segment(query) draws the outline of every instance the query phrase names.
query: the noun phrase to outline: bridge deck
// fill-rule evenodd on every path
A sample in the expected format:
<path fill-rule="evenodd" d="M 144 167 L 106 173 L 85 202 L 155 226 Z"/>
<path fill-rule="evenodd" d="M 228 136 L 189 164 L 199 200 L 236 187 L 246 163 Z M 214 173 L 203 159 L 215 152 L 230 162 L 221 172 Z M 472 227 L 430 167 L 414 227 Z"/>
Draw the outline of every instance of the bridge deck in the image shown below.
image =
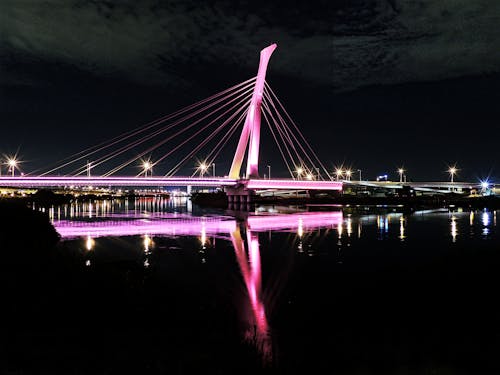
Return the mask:
<path fill-rule="evenodd" d="M 21 177 L 12 177 L 2 176 L 0 179 L 0 187 L 32 188 L 51 187 L 85 187 L 89 186 L 98 187 L 154 187 L 177 186 L 220 187 L 228 187 L 240 185 L 244 185 L 249 189 L 280 189 L 284 190 L 291 189 L 318 190 L 342 190 L 342 182 L 330 181 L 315 181 L 283 179 L 275 179 L 267 180 L 259 179 L 241 180 L 224 177 L 112 177 L 31 177 L 27 176 Z"/>

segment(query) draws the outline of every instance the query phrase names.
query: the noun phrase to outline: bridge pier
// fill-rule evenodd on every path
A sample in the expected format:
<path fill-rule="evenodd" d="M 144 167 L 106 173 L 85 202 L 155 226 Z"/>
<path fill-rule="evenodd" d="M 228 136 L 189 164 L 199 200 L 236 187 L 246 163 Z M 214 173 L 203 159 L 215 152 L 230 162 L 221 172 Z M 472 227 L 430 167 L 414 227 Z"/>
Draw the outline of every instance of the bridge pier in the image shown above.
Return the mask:
<path fill-rule="evenodd" d="M 234 187 L 225 187 L 225 191 L 227 196 L 229 206 L 230 205 L 250 205 L 253 203 L 255 195 L 255 190 L 247 188 L 245 181 L 239 183 Z"/>

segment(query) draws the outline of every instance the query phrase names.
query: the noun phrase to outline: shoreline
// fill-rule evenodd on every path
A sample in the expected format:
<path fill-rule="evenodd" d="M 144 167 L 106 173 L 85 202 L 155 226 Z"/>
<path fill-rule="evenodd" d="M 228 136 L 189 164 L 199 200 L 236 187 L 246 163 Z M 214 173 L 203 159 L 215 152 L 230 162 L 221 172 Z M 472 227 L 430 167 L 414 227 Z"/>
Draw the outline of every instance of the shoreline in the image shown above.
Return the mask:
<path fill-rule="evenodd" d="M 450 195 L 448 196 L 399 197 L 363 197 L 349 196 L 327 197 L 292 197 L 288 198 L 274 197 L 261 197 L 255 196 L 251 205 L 259 204 L 282 205 L 331 205 L 354 206 L 398 206 L 411 207 L 434 208 L 457 207 L 477 209 L 487 208 L 496 209 L 500 208 L 500 197 L 496 196 L 467 197 L 456 195 Z M 203 207 L 225 208 L 229 207 L 229 205 L 226 194 L 222 192 L 214 193 L 197 193 L 192 195 L 191 199 L 193 203 Z M 239 206 L 239 204 L 233 204 L 233 206 Z"/>

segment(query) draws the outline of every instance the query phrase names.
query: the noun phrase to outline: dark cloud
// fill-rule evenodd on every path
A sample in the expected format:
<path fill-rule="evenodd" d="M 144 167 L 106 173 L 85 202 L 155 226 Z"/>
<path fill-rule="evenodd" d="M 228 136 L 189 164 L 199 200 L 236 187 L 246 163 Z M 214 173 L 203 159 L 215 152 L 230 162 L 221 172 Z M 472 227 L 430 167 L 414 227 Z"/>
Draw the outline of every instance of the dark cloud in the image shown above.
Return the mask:
<path fill-rule="evenodd" d="M 193 84 L 185 66 L 206 72 L 198 66 L 235 66 L 248 71 L 255 70 L 256 51 L 271 42 L 277 42 L 281 50 L 273 60 L 273 69 L 287 76 L 328 85 L 339 90 L 351 89 L 366 85 L 435 80 L 478 74 L 498 72 L 500 64 L 500 3 L 489 0 L 425 0 L 417 2 L 409 0 L 372 0 L 292 2 L 279 1 L 261 5 L 248 1 L 227 2 L 153 1 L 128 2 L 94 1 L 25 1 L 7 0 L 2 2 L 1 23 L 2 55 L 21 53 L 44 61 L 63 62 L 98 75 L 122 77 L 144 84 L 175 87 Z M 13 74 L 4 79 L 23 82 L 22 74 Z"/>

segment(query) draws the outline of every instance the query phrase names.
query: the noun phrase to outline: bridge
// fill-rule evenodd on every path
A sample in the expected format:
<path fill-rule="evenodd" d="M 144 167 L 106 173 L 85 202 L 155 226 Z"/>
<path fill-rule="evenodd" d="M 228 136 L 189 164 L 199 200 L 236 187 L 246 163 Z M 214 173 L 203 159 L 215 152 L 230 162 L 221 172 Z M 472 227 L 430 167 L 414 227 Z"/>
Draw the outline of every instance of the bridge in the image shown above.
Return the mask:
<path fill-rule="evenodd" d="M 9 160 L 10 175 L 0 177 L 0 187 L 24 188 L 97 187 L 131 187 L 138 188 L 175 186 L 224 188 L 230 202 L 249 203 L 258 191 L 281 190 L 319 190 L 340 191 L 347 186 L 361 186 L 370 188 L 397 189 L 409 188 L 417 191 L 446 193 L 467 189 L 484 189 L 481 183 L 459 182 L 408 182 L 335 180 L 318 157 L 288 113 L 274 91 L 265 80 L 268 63 L 273 52 L 277 47 L 274 43 L 260 51 L 260 59 L 257 76 L 220 92 L 189 106 L 71 156 L 49 170 L 16 176 L 16 163 L 14 159 Z M 260 178 L 259 161 L 262 116 L 276 145 L 275 151 L 280 154 L 291 177 L 284 179 L 272 178 L 269 165 L 267 178 Z M 215 173 L 215 161 L 221 151 L 242 124 L 241 131 L 229 171 L 224 177 L 217 177 Z M 179 171 L 200 152 L 207 154 L 191 176 L 179 176 Z M 143 170 L 134 176 L 116 176 L 139 161 Z M 168 162 L 174 165 L 164 174 L 153 177 L 153 171 L 165 166 Z M 167 147 L 162 155 L 151 161 L 151 154 Z M 80 165 L 74 170 L 61 176 L 61 170 Z M 100 175 L 92 175 L 96 168 L 105 169 Z M 247 153 L 246 170 L 242 175 L 242 166 Z M 213 177 L 204 176 L 211 166 Z"/>
<path fill-rule="evenodd" d="M 342 182 L 333 180 L 286 111 L 277 97 L 265 80 L 269 60 L 277 45 L 273 44 L 260 51 L 260 60 L 257 76 L 174 113 L 152 122 L 142 127 L 74 155 L 54 168 L 39 174 L 32 173 L 22 176 L 15 176 L 15 160 L 10 160 L 11 176 L 0 176 L 0 186 L 23 188 L 75 187 L 163 187 L 167 186 L 208 187 L 224 187 L 230 201 L 249 202 L 258 189 L 297 190 L 342 190 Z M 261 125 L 261 115 L 265 118 L 280 153 L 290 173 L 290 179 L 270 179 L 270 168 L 268 178 L 261 178 L 259 172 L 259 160 Z M 221 177 L 205 177 L 204 173 L 211 164 L 215 170 L 215 158 L 241 123 L 243 125 L 228 175 Z M 213 139 L 216 134 L 224 134 L 197 169 L 201 176 L 176 176 L 183 163 L 190 159 Z M 163 176 L 152 177 L 152 169 L 156 168 L 176 151 L 189 148 L 193 150 Z M 91 170 L 106 163 L 122 157 L 129 151 L 136 152 L 135 156 L 97 176 L 91 176 Z M 143 172 L 135 176 L 119 177 L 115 174 L 139 159 L 143 162 Z M 171 145 L 169 151 L 154 161 L 143 159 L 175 137 L 178 143 Z M 85 167 L 61 176 L 51 175 L 63 168 L 91 159 Z M 248 154 L 245 174 L 240 176 L 245 154 Z M 137 152 L 137 146 L 147 146 L 158 139 L 157 143 Z M 324 172 L 326 179 L 315 172 L 321 168 Z M 303 175 L 296 175 L 297 168 L 303 171 Z M 108 150 L 103 156 L 98 153 Z M 157 128 L 168 121 L 166 126 Z M 220 123 L 218 127 L 211 127 Z"/>
<path fill-rule="evenodd" d="M 428 192 L 439 192 L 445 194 L 455 192 L 460 190 L 475 189 L 484 189 L 484 185 L 480 182 L 454 182 L 449 181 L 445 182 L 441 181 L 417 182 L 407 182 L 385 181 L 343 181 L 344 186 L 358 186 L 374 188 L 389 189 L 402 189 L 406 187 L 417 191 Z M 495 185 L 491 185 L 492 188 Z"/>

